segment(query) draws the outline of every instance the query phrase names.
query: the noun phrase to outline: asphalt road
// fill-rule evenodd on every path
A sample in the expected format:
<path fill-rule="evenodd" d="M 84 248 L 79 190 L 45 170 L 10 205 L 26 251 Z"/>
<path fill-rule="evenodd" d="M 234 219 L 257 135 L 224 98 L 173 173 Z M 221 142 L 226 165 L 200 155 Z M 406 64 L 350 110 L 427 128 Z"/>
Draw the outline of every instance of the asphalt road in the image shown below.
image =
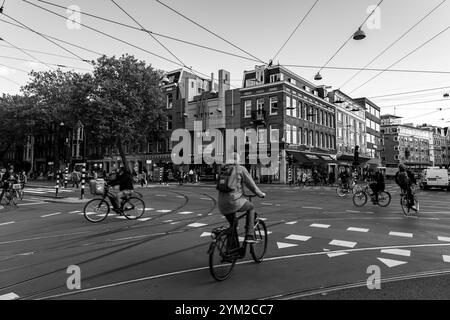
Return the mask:
<path fill-rule="evenodd" d="M 269 244 L 265 260 L 262 264 L 254 264 L 249 254 L 236 265 L 231 278 L 223 282 L 217 282 L 209 275 L 207 250 L 211 241 L 209 233 L 214 227 L 227 224 L 217 209 L 215 187 L 206 185 L 169 185 L 138 189 L 144 196 L 147 210 L 140 221 L 131 221 L 110 215 L 101 223 L 89 223 L 82 214 L 84 203 L 68 203 L 50 202 L 53 190 L 42 188 L 29 189 L 25 200 L 17 206 L 0 209 L 0 298 L 39 299 L 178 299 L 187 300 L 210 299 L 449 299 L 448 288 L 450 273 L 450 210 L 448 206 L 449 192 L 433 190 L 418 192 L 421 212 L 418 217 L 404 217 L 399 204 L 399 190 L 392 186 L 387 186 L 393 197 L 390 207 L 381 208 L 370 203 L 361 208 L 354 207 L 351 198 L 338 198 L 334 189 L 318 187 L 299 188 L 266 184 L 261 186 L 268 195 L 267 199 L 254 199 L 257 210 L 267 222 Z M 79 266 L 81 271 L 81 289 L 67 289 L 68 267 L 73 265 Z M 375 267 L 381 277 L 380 289 L 370 290 L 366 284 Z M 76 198 L 80 194 L 68 190 L 64 196 Z"/>

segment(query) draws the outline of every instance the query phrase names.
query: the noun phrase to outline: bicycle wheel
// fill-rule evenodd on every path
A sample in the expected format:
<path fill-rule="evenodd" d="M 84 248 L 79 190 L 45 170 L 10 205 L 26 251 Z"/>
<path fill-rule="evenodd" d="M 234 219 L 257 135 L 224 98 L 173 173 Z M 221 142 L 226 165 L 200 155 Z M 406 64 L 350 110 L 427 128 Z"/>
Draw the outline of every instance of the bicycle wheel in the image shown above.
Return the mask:
<path fill-rule="evenodd" d="M 143 200 L 139 198 L 135 197 L 130 197 L 129 199 L 125 201 L 122 205 L 122 211 L 126 218 L 130 220 L 134 220 L 138 219 L 144 214 L 145 208 L 145 204 Z"/>
<path fill-rule="evenodd" d="M 106 218 L 110 211 L 110 207 L 107 201 L 103 199 L 93 199 L 86 203 L 86 204 L 83 211 L 84 213 L 84 217 L 89 221 L 94 223 L 103 221 Z"/>
<path fill-rule="evenodd" d="M 344 197 L 348 195 L 348 192 L 340 186 L 339 185 L 336 189 L 336 192 L 339 197 Z"/>
<path fill-rule="evenodd" d="M 219 234 L 215 240 L 211 245 L 209 251 L 209 269 L 212 276 L 215 280 L 220 281 L 226 280 L 231 274 L 233 268 L 237 259 L 231 255 L 229 248 L 233 248 L 234 241 L 232 239 L 232 234 L 230 230 L 225 230 Z"/>
<path fill-rule="evenodd" d="M 358 192 L 353 195 L 353 202 L 355 206 L 360 207 L 364 206 L 367 202 L 368 198 L 366 193 L 364 192 Z"/>
<path fill-rule="evenodd" d="M 23 189 L 19 191 L 18 192 L 18 193 L 20 200 L 23 200 L 24 196 L 24 190 Z"/>
<path fill-rule="evenodd" d="M 410 208 L 409 210 L 408 205 L 408 201 L 406 196 L 402 196 L 400 200 L 401 207 L 404 215 L 407 216 L 409 215 Z"/>
<path fill-rule="evenodd" d="M 262 262 L 267 248 L 268 237 L 267 233 L 267 229 L 264 221 L 260 220 L 256 221 L 255 230 L 256 243 L 252 243 L 250 246 L 250 251 L 254 261 L 258 263 Z"/>
<path fill-rule="evenodd" d="M 378 194 L 378 205 L 381 207 L 386 207 L 390 204 L 391 200 L 391 196 L 389 192 L 383 191 Z"/>

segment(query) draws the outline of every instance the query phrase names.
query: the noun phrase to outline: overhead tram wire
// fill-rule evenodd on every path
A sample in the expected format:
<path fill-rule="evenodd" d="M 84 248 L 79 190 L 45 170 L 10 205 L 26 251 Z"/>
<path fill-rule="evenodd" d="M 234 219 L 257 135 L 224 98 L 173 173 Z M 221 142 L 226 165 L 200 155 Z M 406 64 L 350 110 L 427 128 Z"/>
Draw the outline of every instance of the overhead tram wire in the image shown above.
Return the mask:
<path fill-rule="evenodd" d="M 79 24 L 84 27 L 102 35 L 120 42 L 128 45 L 132 47 L 157 57 L 161 59 L 172 63 L 179 66 L 184 67 L 183 65 L 178 62 L 162 56 L 126 41 L 111 35 L 107 33 L 85 24 L 80 22 Z M 22 0 L 25 2 L 31 5 L 41 9 L 59 17 L 65 20 L 68 18 L 64 16 L 53 11 L 38 5 L 30 2 L 26 0 Z M 200 74 L 205 75 L 203 76 L 208 77 L 210 76 L 196 70 L 193 70 Z"/>
<path fill-rule="evenodd" d="M 318 72 L 320 75 L 320 73 L 334 58 L 346 45 L 353 37 L 353 34 L 350 35 L 350 36 L 339 48 L 331 57 L 320 69 Z M 362 27 L 372 15 L 375 11 L 382 3 L 385 0 L 381 0 L 372 11 L 361 24 L 359 28 L 363 28 Z"/>
<path fill-rule="evenodd" d="M 380 106 L 380 108 L 390 108 L 404 106 L 415 105 L 420 104 L 424 104 L 428 103 L 437 102 L 448 101 L 448 99 L 435 99 L 437 100 L 432 100 L 416 102 L 406 103 L 402 104 L 398 104 L 386 106 Z"/>
<path fill-rule="evenodd" d="M 394 72 L 415 73 L 421 73 L 442 74 L 450 74 L 450 71 L 425 70 L 402 69 L 401 69 L 390 69 L 385 71 L 390 72 Z M 282 66 L 286 67 L 301 68 L 318 68 L 321 66 L 311 65 L 307 65 L 283 64 Z M 323 67 L 323 69 L 345 70 L 361 70 L 360 68 L 354 67 L 339 67 L 336 66 L 332 67 Z M 385 69 L 379 68 L 367 68 L 363 70 L 366 71 L 382 71 Z"/>
<path fill-rule="evenodd" d="M 449 110 L 450 108 L 439 108 L 439 110 L 432 111 L 430 112 L 415 116 L 411 117 L 405 118 L 402 120 L 406 120 L 410 121 L 409 120 L 425 116 L 436 113 L 446 110 Z"/>
<path fill-rule="evenodd" d="M 42 33 L 35 31 L 37 33 L 41 35 L 43 35 L 56 41 L 75 47 L 100 56 L 103 55 L 103 54 L 84 47 L 78 45 L 61 39 Z M 25 30 L 29 31 L 28 29 L 18 24 L 12 23 L 12 22 L 1 19 L 0 18 L 0 22 L 3 22 L 14 26 Z M 77 58 L 72 58 L 75 59 Z"/>
<path fill-rule="evenodd" d="M 374 62 L 383 55 L 397 43 L 413 30 L 415 28 L 425 20 L 442 5 L 448 0 L 444 0 L 436 6 L 429 12 L 416 23 L 405 32 L 398 38 L 383 50 L 368 63 L 352 76 L 339 87 L 340 88 L 344 87 L 347 84 L 357 76 L 364 70 Z"/>
<path fill-rule="evenodd" d="M 171 55 L 177 60 L 185 67 L 188 68 L 185 63 L 168 48 L 160 41 L 153 35 L 149 32 L 145 32 L 149 35 L 159 44 Z M 113 3 L 124 13 L 139 26 L 142 30 L 146 30 L 145 29 L 142 24 L 141 24 L 126 11 L 126 10 L 113 0 L 109 0 Z"/>
<path fill-rule="evenodd" d="M 56 42 L 48 38 L 42 34 L 29 27 L 16 19 L 4 13 L 2 14 L 4 15 L 15 22 L 23 26 L 34 33 L 35 33 L 42 37 L 48 41 L 52 43 L 63 50 L 78 58 L 79 58 L 79 60 L 86 63 L 91 64 L 91 62 L 90 61 L 83 58 L 77 54 L 70 50 L 62 46 Z"/>
<path fill-rule="evenodd" d="M 429 91 L 433 91 L 437 90 L 446 89 L 450 88 L 450 86 L 446 86 L 442 87 L 439 87 L 426 89 L 410 91 L 397 93 L 388 94 L 376 96 L 371 96 L 367 98 L 372 99 L 387 97 L 401 95 L 409 94 L 413 93 L 417 93 Z"/>
<path fill-rule="evenodd" d="M 138 31 L 149 33 L 155 36 L 167 39 L 186 44 L 208 50 L 232 56 L 250 61 L 257 62 L 261 61 L 258 59 L 251 58 L 222 50 L 208 46 L 203 45 L 195 43 L 181 39 L 166 35 L 155 32 L 148 29 L 143 28 L 143 29 L 135 27 L 131 25 L 114 20 L 106 18 L 90 13 L 83 11 L 82 14 L 96 19 L 104 21 L 121 26 Z M 60 8 L 66 10 L 67 8 L 63 6 L 51 2 L 40 0 L 35 0 L 44 3 L 48 5 Z"/>
<path fill-rule="evenodd" d="M 264 64 L 266 64 L 267 63 L 247 51 L 236 45 L 223 37 L 203 26 L 192 19 L 188 17 L 164 3 L 158 0 L 154 0 L 157 2 L 167 8 L 173 12 L 201 28 L 211 34 L 224 41 L 232 46 L 237 49 L 243 52 L 253 58 Z"/>
<path fill-rule="evenodd" d="M 5 76 L 1 75 L 0 74 L 0 78 L 2 78 L 13 83 L 17 85 L 22 86 L 21 84 Z"/>
<path fill-rule="evenodd" d="M 293 31 L 288 38 L 277 52 L 272 59 L 273 62 L 276 58 L 284 48 L 298 29 L 303 23 L 306 19 L 317 4 L 319 1 L 320 0 L 316 0 L 315 2 L 309 10 L 301 20 Z"/>
<path fill-rule="evenodd" d="M 53 67 L 45 62 L 41 61 L 41 60 L 25 51 L 18 47 L 13 44 L 7 40 L 3 38 L 2 39 L 2 40 L 17 50 L 18 50 L 29 57 L 33 59 L 33 62 L 37 62 L 41 64 L 43 64 L 52 69 L 54 69 Z"/>
<path fill-rule="evenodd" d="M 28 71 L 25 70 L 20 68 L 14 67 L 0 63 L 0 67 L 1 66 L 11 69 L 23 72 L 28 74 Z"/>
<path fill-rule="evenodd" d="M 92 71 L 90 69 L 77 67 L 62 65 L 63 64 L 59 64 L 44 62 L 39 62 L 50 66 L 60 67 L 63 68 L 76 69 L 88 71 Z M 0 55 L 0 58 L 10 59 L 19 61 L 30 62 L 36 62 L 33 60 L 25 59 L 21 58 L 6 56 Z"/>
<path fill-rule="evenodd" d="M 77 58 L 71 57 L 65 55 L 61 55 L 48 52 L 36 50 L 21 47 L 22 50 L 29 52 L 39 53 L 42 54 L 56 57 L 65 58 L 73 60 L 79 60 Z M 0 43 L 0 47 L 10 48 L 14 48 L 13 47 L 6 45 L 1 45 Z"/>
<path fill-rule="evenodd" d="M 369 79 L 359 86 L 348 93 L 350 94 L 366 85 L 367 84 L 375 79 L 382 74 L 387 71 L 392 67 L 399 63 L 411 55 L 442 34 L 450 29 L 450 26 L 447 26 L 447 27 L 419 46 L 414 49 L 404 56 L 393 63 L 382 71 L 377 74 Z"/>

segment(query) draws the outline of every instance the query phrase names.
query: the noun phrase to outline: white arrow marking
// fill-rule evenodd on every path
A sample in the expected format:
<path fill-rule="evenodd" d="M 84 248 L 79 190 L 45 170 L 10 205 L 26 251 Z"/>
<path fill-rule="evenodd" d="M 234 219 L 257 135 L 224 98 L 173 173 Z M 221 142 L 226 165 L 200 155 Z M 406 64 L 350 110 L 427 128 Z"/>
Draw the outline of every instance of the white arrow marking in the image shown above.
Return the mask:
<path fill-rule="evenodd" d="M 211 233 L 209 232 L 203 232 L 200 236 L 200 237 L 204 237 L 211 236 Z"/>
<path fill-rule="evenodd" d="M 308 236 L 298 235 L 292 234 L 285 238 L 286 239 L 291 240 L 306 241 L 310 239 L 312 237 Z"/>
<path fill-rule="evenodd" d="M 450 242 L 450 237 L 444 237 L 438 236 L 438 241 Z"/>
<path fill-rule="evenodd" d="M 409 257 L 411 255 L 411 251 L 410 250 L 396 249 L 384 249 L 386 250 L 381 250 L 381 253 L 391 254 L 396 255 L 405 256 Z"/>
<path fill-rule="evenodd" d="M 278 249 L 280 249 L 292 247 L 298 246 L 297 244 L 285 243 L 281 242 L 277 242 Z"/>
<path fill-rule="evenodd" d="M 334 257 L 345 255 L 349 254 L 346 252 L 338 252 L 334 253 L 330 253 L 326 255 L 331 258 Z"/>
<path fill-rule="evenodd" d="M 389 234 L 389 235 L 403 237 L 407 237 L 412 238 L 413 236 L 413 234 L 411 233 L 394 232 L 391 231 Z"/>
<path fill-rule="evenodd" d="M 12 292 L 13 293 L 10 293 L 3 295 L 0 296 L 0 300 L 14 300 L 19 298 L 19 296 Z"/>
<path fill-rule="evenodd" d="M 316 223 L 312 224 L 311 223 L 310 227 L 321 228 L 329 228 L 330 226 L 331 225 L 321 224 L 314 224 Z"/>
<path fill-rule="evenodd" d="M 205 226 L 208 224 L 198 223 L 193 223 L 186 226 L 191 227 L 195 227 L 193 228 Z"/>
<path fill-rule="evenodd" d="M 349 227 L 347 230 L 347 231 L 362 232 L 368 232 L 369 230 L 370 229 L 362 228 Z"/>
<path fill-rule="evenodd" d="M 328 244 L 332 245 L 345 247 L 352 248 L 358 243 L 354 242 L 338 240 L 333 240 Z"/>
<path fill-rule="evenodd" d="M 378 260 L 382 262 L 387 266 L 390 268 L 393 267 L 398 266 L 404 264 L 408 263 L 407 262 L 395 260 L 381 258 L 377 258 Z"/>

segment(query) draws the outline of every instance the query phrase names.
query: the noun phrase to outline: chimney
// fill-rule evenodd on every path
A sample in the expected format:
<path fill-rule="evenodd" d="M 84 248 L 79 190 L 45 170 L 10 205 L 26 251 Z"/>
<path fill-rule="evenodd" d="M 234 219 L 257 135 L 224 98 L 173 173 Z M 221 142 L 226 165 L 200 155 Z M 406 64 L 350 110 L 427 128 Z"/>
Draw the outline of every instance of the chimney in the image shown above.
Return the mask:
<path fill-rule="evenodd" d="M 227 71 L 223 69 L 219 70 L 219 79 L 218 92 L 219 104 L 218 108 L 223 111 L 225 110 L 225 92 L 230 89 L 230 80 L 231 82 L 230 73 Z"/>

